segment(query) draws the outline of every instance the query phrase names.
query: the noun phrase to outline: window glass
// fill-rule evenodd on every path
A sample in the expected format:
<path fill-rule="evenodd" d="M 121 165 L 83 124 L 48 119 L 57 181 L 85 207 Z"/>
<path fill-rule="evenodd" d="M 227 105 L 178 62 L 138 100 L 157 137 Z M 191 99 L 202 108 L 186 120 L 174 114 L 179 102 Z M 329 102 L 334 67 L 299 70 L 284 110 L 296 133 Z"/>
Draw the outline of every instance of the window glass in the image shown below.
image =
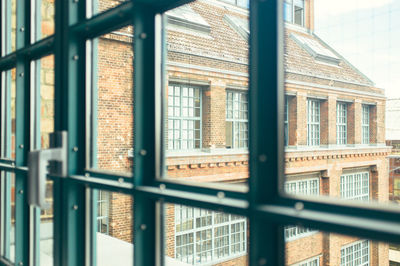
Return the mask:
<path fill-rule="evenodd" d="M 4 222 L 1 226 L 1 231 L 3 236 L 2 240 L 3 240 L 1 251 L 1 255 L 3 256 L 12 262 L 15 262 L 15 248 L 16 244 L 15 231 L 16 218 L 15 213 L 16 206 L 15 201 L 17 191 L 15 191 L 15 174 L 1 171 L 1 200 L 6 203 L 4 204 L 5 208 L 2 209 L 1 214 L 2 219 Z"/>
<path fill-rule="evenodd" d="M 103 12 L 116 7 L 121 4 L 128 1 L 129 0 L 90 0 L 90 4 L 93 14 L 95 14 Z"/>
<path fill-rule="evenodd" d="M 400 148 L 400 110 L 399 91 L 394 85 L 399 67 L 400 49 L 394 47 L 399 29 L 399 3 L 393 1 L 374 3 L 360 2 L 355 0 L 327 2 L 315 1 L 293 1 L 282 2 L 285 20 L 292 23 L 284 23 L 284 51 L 282 59 L 284 63 L 284 97 L 281 102 L 282 112 L 285 160 L 284 179 L 281 186 L 281 191 L 294 197 L 301 198 L 307 197 L 311 200 L 328 199 L 345 201 L 349 204 L 367 204 L 372 202 L 384 205 L 398 206 L 400 181 Z M 324 233 L 314 228 L 308 228 L 301 224 L 284 226 L 288 265 L 372 265 L 389 265 L 389 247 L 378 247 L 381 251 L 373 255 L 375 243 L 371 241 Z M 296 253 L 306 246 L 313 246 L 311 253 Z M 292 24 L 298 24 L 304 27 L 298 27 Z M 314 247 L 322 247 L 317 251 Z"/>
<path fill-rule="evenodd" d="M 92 72 L 86 76 L 87 86 L 87 94 L 91 101 L 86 110 L 88 119 L 90 122 L 87 133 L 90 138 L 89 158 L 87 164 L 93 169 L 124 173 L 132 173 L 134 152 L 133 145 L 133 52 L 132 48 L 133 36 L 133 29 L 131 25 L 126 27 L 113 31 L 93 40 L 87 41 L 87 51 L 94 56 L 87 61 L 88 66 L 92 69 Z"/>
<path fill-rule="evenodd" d="M 247 265 L 248 222 L 246 218 L 241 216 L 181 205 L 167 204 L 164 209 L 165 213 L 164 229 L 166 234 L 165 239 L 166 243 L 166 264 L 183 262 L 189 265 L 214 265 L 228 263 L 235 265 Z"/>
<path fill-rule="evenodd" d="M 55 9 L 55 0 L 35 0 L 33 2 L 35 6 L 35 14 L 36 24 L 33 30 L 35 36 L 33 41 L 39 40 L 54 34 L 55 23 L 54 19 Z"/>
<path fill-rule="evenodd" d="M 102 190 L 93 190 L 92 192 L 94 213 L 95 213 L 96 225 L 96 233 L 92 244 L 96 251 L 96 260 L 98 266 L 117 265 L 126 266 L 133 265 L 133 204 L 134 204 L 132 196 L 120 193 Z"/>
<path fill-rule="evenodd" d="M 164 14 L 164 28 L 166 39 L 166 71 L 163 77 L 164 87 L 164 134 L 163 138 L 164 144 L 166 169 L 164 176 L 180 181 L 199 182 L 210 182 L 223 184 L 232 183 L 237 185 L 246 183 L 248 176 L 249 116 L 248 81 L 248 42 L 249 34 L 248 11 L 228 4 L 223 1 L 211 2 L 195 1 L 189 4 L 170 10 Z M 232 2 L 239 6 L 242 2 Z"/>
<path fill-rule="evenodd" d="M 16 69 L 14 68 L 12 69 L 1 73 L 2 83 L 1 85 L 2 95 L 4 95 L 4 107 L 2 110 L 1 133 L 2 133 L 1 152 L 1 158 L 15 159 L 15 136 L 16 114 L 16 108 L 15 110 L 16 102 Z"/>

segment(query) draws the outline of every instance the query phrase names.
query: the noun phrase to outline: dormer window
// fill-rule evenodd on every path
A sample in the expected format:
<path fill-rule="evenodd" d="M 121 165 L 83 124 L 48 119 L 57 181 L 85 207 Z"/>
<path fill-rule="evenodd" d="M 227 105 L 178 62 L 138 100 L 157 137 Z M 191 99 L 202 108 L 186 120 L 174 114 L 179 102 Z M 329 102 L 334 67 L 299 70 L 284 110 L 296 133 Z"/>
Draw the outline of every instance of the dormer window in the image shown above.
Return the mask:
<path fill-rule="evenodd" d="M 296 24 L 300 26 L 304 26 L 304 0 L 285 0 L 284 5 L 284 20 L 291 23 Z"/>

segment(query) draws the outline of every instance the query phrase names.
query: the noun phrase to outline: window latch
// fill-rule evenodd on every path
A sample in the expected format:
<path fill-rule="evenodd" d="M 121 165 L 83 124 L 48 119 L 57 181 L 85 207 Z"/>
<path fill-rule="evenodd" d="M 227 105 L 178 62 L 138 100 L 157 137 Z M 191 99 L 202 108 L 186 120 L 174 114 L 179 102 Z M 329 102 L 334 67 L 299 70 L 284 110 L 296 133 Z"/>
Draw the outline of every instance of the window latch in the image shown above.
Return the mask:
<path fill-rule="evenodd" d="M 62 131 L 60 132 L 55 132 L 50 134 L 50 148 L 48 149 L 31 151 L 28 157 L 28 201 L 29 205 L 36 206 L 46 210 L 51 207 L 46 201 L 46 187 L 47 175 L 48 173 L 54 176 L 63 177 L 67 176 L 67 131 Z"/>

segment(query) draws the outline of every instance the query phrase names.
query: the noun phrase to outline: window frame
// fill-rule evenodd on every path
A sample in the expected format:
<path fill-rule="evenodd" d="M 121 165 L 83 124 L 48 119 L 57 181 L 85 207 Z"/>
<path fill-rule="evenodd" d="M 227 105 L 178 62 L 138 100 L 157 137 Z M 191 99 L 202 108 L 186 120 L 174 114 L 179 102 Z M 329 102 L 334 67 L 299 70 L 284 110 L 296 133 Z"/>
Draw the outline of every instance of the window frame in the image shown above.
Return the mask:
<path fill-rule="evenodd" d="M 343 102 L 337 102 L 336 109 L 336 133 L 337 145 L 346 145 L 347 143 L 347 121 L 348 123 L 347 114 L 348 114 L 347 110 L 348 104 Z"/>
<path fill-rule="evenodd" d="M 248 149 L 249 145 L 248 144 L 249 139 L 248 114 L 249 113 L 248 109 L 241 109 L 243 103 L 249 106 L 248 95 L 247 91 L 242 91 L 226 89 L 226 102 L 225 106 L 226 110 L 225 122 L 232 122 L 232 147 L 225 146 L 229 149 Z M 229 102 L 228 95 L 232 93 L 232 100 L 231 105 L 232 117 L 228 119 L 228 112 L 231 110 L 228 110 L 228 100 Z M 241 133 L 240 125 L 247 125 L 243 132 L 247 132 L 247 138 L 240 138 Z M 236 145 L 236 137 L 235 124 L 237 124 L 237 130 L 239 130 L 239 137 L 238 141 L 239 145 Z M 234 109 L 235 100 L 233 95 L 238 95 L 238 100 L 237 102 L 238 106 L 238 110 Z M 247 113 L 247 119 L 240 118 L 240 114 L 243 112 Z M 246 96 L 247 100 L 246 102 L 242 102 L 241 98 L 242 94 Z M 233 114 L 237 111 L 239 118 L 235 118 Z M 240 144 L 240 140 L 246 143 L 242 148 Z"/>
<path fill-rule="evenodd" d="M 309 98 L 308 98 L 306 103 L 307 109 L 306 107 L 307 121 L 307 146 L 320 146 L 321 136 L 321 101 L 317 99 Z"/>
<path fill-rule="evenodd" d="M 370 112 L 371 114 L 370 106 L 365 104 L 362 104 L 362 108 L 361 123 L 362 139 L 361 143 L 364 144 L 370 144 Z"/>
<path fill-rule="evenodd" d="M 342 251 L 345 250 L 350 247 L 353 247 L 353 250 L 356 245 L 361 244 L 361 248 L 360 253 L 362 254 L 362 248 L 363 243 L 367 242 L 368 252 L 368 261 L 362 264 L 363 265 L 369 265 L 370 259 L 371 257 L 370 252 L 371 254 L 370 245 L 371 247 L 370 242 L 369 240 L 359 240 L 346 245 L 341 248 L 341 254 L 340 259 L 341 257 L 341 262 L 340 266 L 344 265 L 344 266 L 348 264 L 346 263 L 349 263 L 346 259 L 345 264 L 342 264 Z M 358 251 L 353 251 L 353 260 L 354 262 L 354 253 Z M 346 256 L 347 255 L 343 256 L 346 257 Z"/>
<path fill-rule="evenodd" d="M 290 6 L 290 10 L 291 18 L 290 20 L 286 20 L 286 19 L 284 16 L 284 21 L 298 26 L 303 27 L 305 26 L 305 0 L 283 0 L 284 2 L 284 12 L 286 12 L 285 9 L 285 8 Z M 302 6 L 301 24 L 296 23 L 295 20 L 296 11 L 295 8 L 296 7 L 295 2 L 297 1 L 301 1 L 303 6 Z M 283 15 L 286 16 L 286 13 Z"/>
<path fill-rule="evenodd" d="M 30 61 L 55 53 L 55 131 L 68 130 L 68 177 L 61 179 L 56 176 L 50 176 L 55 182 L 54 257 L 58 265 L 89 265 L 95 258 L 95 250 L 81 238 L 83 233 L 86 240 L 93 239 L 93 217 L 87 208 L 91 197 L 90 189 L 102 189 L 120 192 L 134 196 L 134 227 L 135 231 L 134 260 L 135 266 L 156 265 L 162 259 L 157 255 L 162 254 L 159 215 L 162 211 L 159 202 L 167 202 L 222 211 L 249 217 L 250 229 L 249 265 L 269 264 L 274 265 L 284 265 L 284 253 L 283 226 L 298 223 L 321 230 L 390 242 L 398 243 L 400 238 L 400 213 L 398 209 L 388 206 L 367 206 L 358 202 L 343 202 L 328 200 L 319 200 L 283 193 L 281 181 L 284 175 L 283 110 L 284 106 L 283 43 L 283 5 L 281 0 L 265 1 L 250 1 L 250 49 L 249 130 L 249 163 L 250 175 L 248 188 L 200 184 L 186 184 L 162 179 L 162 138 L 160 90 L 162 83 L 162 41 L 161 19 L 156 15 L 190 1 L 167 0 L 163 1 L 138 0 L 134 6 L 132 1 L 127 1 L 107 11 L 88 18 L 85 1 L 55 1 L 55 34 L 32 44 L 28 41 L 31 35 L 30 1 L 21 1 L 21 8 L 17 9 L 17 29 L 25 29 L 16 31 L 16 51 L 0 58 L 0 71 L 3 72 L 15 67 L 17 72 L 16 133 L 16 160 L 0 159 L 0 169 L 7 172 L 16 172 L 15 190 L 23 193 L 16 193 L 16 262 L 27 266 L 30 260 L 29 231 L 28 225 L 31 213 L 27 204 L 27 161 L 30 144 L 29 119 L 32 111 L 29 107 L 30 79 Z M 135 25 L 135 46 L 134 75 L 135 107 L 134 111 L 135 127 L 134 172 L 130 176 L 91 171 L 85 168 L 85 117 L 81 115 L 85 104 L 85 72 L 82 61 L 87 57 L 84 40 L 91 39 L 130 23 Z M 7 40 L 3 33 L 7 29 L 0 20 L 0 43 L 3 47 Z M 0 260 L 1 265 L 15 265 L 2 256 Z M 1 17 L 10 17 L 3 8 Z M 70 207 L 77 205 L 73 212 Z"/>

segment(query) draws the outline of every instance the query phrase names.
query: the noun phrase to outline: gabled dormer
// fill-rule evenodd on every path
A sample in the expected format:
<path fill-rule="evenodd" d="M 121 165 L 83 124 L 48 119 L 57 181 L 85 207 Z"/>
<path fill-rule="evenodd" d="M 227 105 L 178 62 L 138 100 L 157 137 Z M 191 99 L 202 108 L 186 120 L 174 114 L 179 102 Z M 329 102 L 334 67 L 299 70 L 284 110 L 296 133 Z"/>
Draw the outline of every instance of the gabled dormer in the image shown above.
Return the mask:
<path fill-rule="evenodd" d="M 284 0 L 283 13 L 284 19 L 286 23 L 294 24 L 294 25 L 306 28 L 307 29 L 313 31 L 314 27 L 314 0 Z"/>

